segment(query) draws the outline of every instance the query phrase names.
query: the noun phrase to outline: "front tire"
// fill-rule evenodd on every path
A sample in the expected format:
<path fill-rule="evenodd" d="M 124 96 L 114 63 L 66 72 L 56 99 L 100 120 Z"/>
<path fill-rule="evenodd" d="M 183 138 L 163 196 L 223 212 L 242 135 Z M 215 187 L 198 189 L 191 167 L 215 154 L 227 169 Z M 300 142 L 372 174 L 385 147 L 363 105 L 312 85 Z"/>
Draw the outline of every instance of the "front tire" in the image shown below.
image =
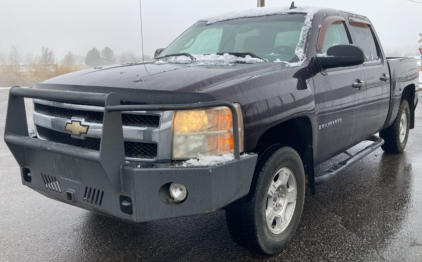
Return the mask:
<path fill-rule="evenodd" d="M 286 246 L 293 236 L 298 226 L 302 212 L 305 196 L 305 175 L 303 165 L 300 157 L 294 149 L 278 145 L 273 147 L 261 156 L 255 171 L 253 182 L 251 186 L 250 193 L 245 197 L 229 206 L 226 211 L 226 217 L 229 231 L 233 239 L 241 246 L 255 252 L 271 255 L 280 251 Z"/>
<path fill-rule="evenodd" d="M 401 103 L 398 113 L 394 122 L 392 125 L 384 129 L 380 132 L 380 136 L 386 141 L 382 147 L 385 152 L 392 153 L 399 153 L 403 152 L 406 146 L 408 138 L 409 133 L 410 121 L 410 110 L 408 102 L 404 99 Z"/>

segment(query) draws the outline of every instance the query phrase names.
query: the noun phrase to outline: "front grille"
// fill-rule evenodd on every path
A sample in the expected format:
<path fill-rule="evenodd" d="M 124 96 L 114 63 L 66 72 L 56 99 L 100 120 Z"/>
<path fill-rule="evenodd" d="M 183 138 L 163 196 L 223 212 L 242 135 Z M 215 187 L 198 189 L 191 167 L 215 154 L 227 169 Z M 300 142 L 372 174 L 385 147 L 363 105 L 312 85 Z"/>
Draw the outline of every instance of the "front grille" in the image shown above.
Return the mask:
<path fill-rule="evenodd" d="M 70 134 L 68 134 L 49 129 L 36 125 L 37 131 L 40 138 L 50 141 L 74 146 L 86 149 L 99 151 L 100 149 L 101 139 L 95 138 L 85 137 L 85 139 L 78 139 L 72 138 Z M 141 158 L 152 159 L 157 157 L 157 144 L 153 143 L 146 143 L 132 142 L 124 141 L 125 152 L 125 156 L 129 158 Z"/>
<path fill-rule="evenodd" d="M 86 122 L 99 123 L 103 123 L 103 112 L 81 110 L 69 109 L 57 107 L 36 103 L 34 105 L 34 111 L 41 114 L 57 117 L 69 119 L 73 117 L 77 117 L 84 118 Z M 149 127 L 159 127 L 160 117 L 161 116 L 153 115 L 123 114 L 122 115 L 122 122 L 124 126 Z"/>
<path fill-rule="evenodd" d="M 37 130 L 38 134 L 40 137 L 49 141 L 65 144 L 87 149 L 99 151 L 100 149 L 100 144 L 101 140 L 96 138 L 91 138 L 87 137 L 84 139 L 78 139 L 72 138 L 70 134 L 68 134 L 49 129 L 36 125 Z"/>

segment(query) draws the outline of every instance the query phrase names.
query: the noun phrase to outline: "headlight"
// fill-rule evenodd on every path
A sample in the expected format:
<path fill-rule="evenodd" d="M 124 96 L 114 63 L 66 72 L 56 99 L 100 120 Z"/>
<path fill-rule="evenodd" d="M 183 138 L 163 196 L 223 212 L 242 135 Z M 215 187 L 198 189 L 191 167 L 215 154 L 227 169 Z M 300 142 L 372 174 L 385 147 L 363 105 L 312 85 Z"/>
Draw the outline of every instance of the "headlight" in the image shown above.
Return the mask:
<path fill-rule="evenodd" d="M 187 159 L 201 155 L 214 155 L 232 152 L 234 148 L 232 115 L 230 109 L 226 107 L 217 107 L 208 109 L 175 111 L 175 115 L 173 123 L 173 132 L 172 159 L 177 160 Z M 239 136 L 240 152 L 243 152 L 243 121 L 241 109 L 239 104 L 234 104 L 238 114 L 239 130 Z"/>

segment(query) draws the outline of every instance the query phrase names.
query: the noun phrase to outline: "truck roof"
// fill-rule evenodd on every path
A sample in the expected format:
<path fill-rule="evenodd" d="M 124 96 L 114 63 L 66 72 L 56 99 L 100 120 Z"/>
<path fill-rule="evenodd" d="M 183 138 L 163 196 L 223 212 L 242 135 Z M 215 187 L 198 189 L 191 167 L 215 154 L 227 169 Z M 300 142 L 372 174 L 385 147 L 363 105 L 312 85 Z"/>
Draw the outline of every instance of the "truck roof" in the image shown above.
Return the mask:
<path fill-rule="evenodd" d="M 208 24 L 212 24 L 218 22 L 236 19 L 242 18 L 257 17 L 275 15 L 279 14 L 283 14 L 302 13 L 307 14 L 307 18 L 311 19 L 317 12 L 325 10 L 335 11 L 339 12 L 343 12 L 343 11 L 329 9 L 325 8 L 308 6 L 309 7 L 297 7 L 294 9 L 290 9 L 290 7 L 266 7 L 250 9 L 237 12 L 233 12 L 225 13 L 210 17 L 208 17 L 198 20 L 198 22 L 205 22 Z M 360 15 L 349 13 L 351 12 L 345 12 L 351 15 L 360 16 Z"/>

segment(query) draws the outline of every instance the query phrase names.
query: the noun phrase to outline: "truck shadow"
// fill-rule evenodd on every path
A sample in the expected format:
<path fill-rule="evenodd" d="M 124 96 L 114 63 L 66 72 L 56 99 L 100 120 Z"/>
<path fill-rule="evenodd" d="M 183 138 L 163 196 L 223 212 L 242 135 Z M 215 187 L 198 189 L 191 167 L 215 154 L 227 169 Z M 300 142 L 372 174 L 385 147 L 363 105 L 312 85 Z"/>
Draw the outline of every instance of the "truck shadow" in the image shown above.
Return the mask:
<path fill-rule="evenodd" d="M 214 213 L 157 221 L 136 225 L 91 213 L 87 215 L 82 227 L 83 237 L 76 242 L 70 252 L 76 252 L 70 257 L 77 257 L 83 255 L 94 260 L 133 261 L 247 261 L 293 260 L 310 261 L 344 258 L 344 254 L 354 254 L 358 252 L 360 257 L 374 261 L 379 259 L 375 251 L 387 244 L 389 239 L 401 228 L 402 221 L 406 216 L 406 211 L 410 196 L 411 174 L 412 170 L 405 153 L 400 155 L 383 154 L 378 158 L 365 160 L 348 169 L 342 174 L 317 189 L 316 196 L 306 196 L 302 220 L 296 233 L 291 242 L 282 252 L 274 257 L 261 256 L 240 248 L 230 237 L 225 220 L 225 211 L 218 211 Z"/>
<path fill-rule="evenodd" d="M 330 211 L 340 216 L 342 225 L 362 239 L 367 247 L 374 250 L 382 250 L 387 247 L 391 240 L 403 227 L 404 222 L 409 214 L 411 198 L 412 198 L 412 181 L 414 176 L 411 163 L 405 152 L 401 154 L 391 154 L 383 153 L 380 149 L 362 160 L 354 166 L 350 167 L 337 177 L 318 188 L 315 198 L 323 204 Z"/>
<path fill-rule="evenodd" d="M 147 261 L 183 261 L 188 260 L 193 261 L 202 260 L 231 261 L 246 259 L 261 259 L 266 257 L 253 254 L 237 246 L 230 237 L 226 224 L 224 211 L 217 211 L 216 213 L 149 222 L 137 225 L 124 222 L 92 213 L 87 216 L 83 228 L 84 236 L 75 248 L 80 254 L 80 249 L 84 249 L 84 254 L 88 253 L 97 260 L 132 261 L 136 260 Z"/>

